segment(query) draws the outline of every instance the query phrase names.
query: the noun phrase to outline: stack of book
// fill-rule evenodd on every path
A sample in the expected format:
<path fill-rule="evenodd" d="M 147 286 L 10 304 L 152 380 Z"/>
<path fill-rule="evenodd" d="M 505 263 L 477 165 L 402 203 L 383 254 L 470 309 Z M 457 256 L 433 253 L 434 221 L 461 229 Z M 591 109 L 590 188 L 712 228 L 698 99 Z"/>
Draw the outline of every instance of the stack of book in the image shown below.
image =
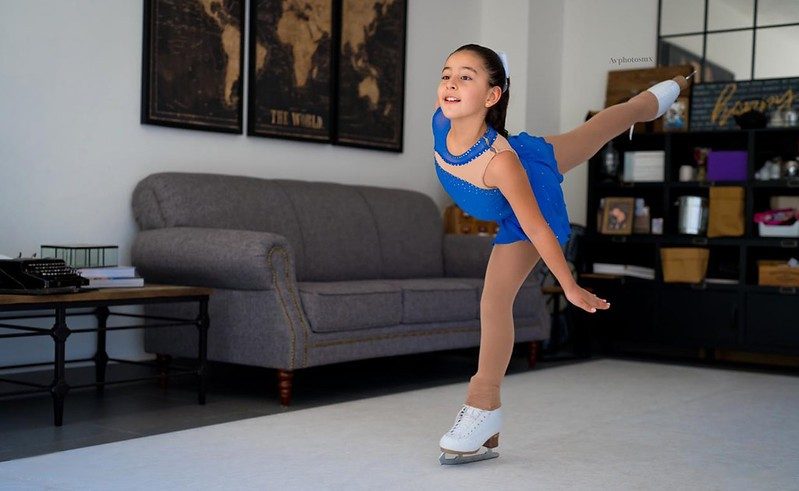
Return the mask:
<path fill-rule="evenodd" d="M 115 267 L 105 267 L 83 268 L 77 270 L 78 274 L 89 280 L 88 288 L 107 288 L 130 287 L 140 287 L 144 286 L 144 280 L 136 274 L 135 267 L 127 266 L 117 266 Z"/>
<path fill-rule="evenodd" d="M 624 153 L 623 181 L 628 182 L 639 182 L 664 181 L 664 168 L 665 152 L 662 150 L 655 150 L 651 151 L 629 151 Z"/>
<path fill-rule="evenodd" d="M 593 263 L 593 272 L 598 273 L 614 275 L 619 275 L 636 277 L 646 279 L 655 279 L 655 273 L 654 269 L 635 265 L 604 263 Z"/>

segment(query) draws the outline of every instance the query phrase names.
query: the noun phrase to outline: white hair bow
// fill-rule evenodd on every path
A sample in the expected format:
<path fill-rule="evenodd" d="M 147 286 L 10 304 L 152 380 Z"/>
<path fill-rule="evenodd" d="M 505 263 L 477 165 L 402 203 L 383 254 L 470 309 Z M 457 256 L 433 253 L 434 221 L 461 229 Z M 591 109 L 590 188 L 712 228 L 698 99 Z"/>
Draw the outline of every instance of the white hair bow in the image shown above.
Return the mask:
<path fill-rule="evenodd" d="M 504 84 L 503 92 L 507 91 L 508 85 L 508 81 L 506 80 L 510 77 L 510 73 L 506 53 L 502 51 L 496 51 L 501 60 L 503 65 L 506 77 Z"/>

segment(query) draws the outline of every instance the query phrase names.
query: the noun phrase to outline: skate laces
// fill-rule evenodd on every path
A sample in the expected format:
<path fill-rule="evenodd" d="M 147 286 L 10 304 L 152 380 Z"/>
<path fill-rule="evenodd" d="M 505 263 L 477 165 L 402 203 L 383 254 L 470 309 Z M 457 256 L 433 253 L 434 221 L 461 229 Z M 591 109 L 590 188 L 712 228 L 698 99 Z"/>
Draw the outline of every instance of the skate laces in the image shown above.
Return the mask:
<path fill-rule="evenodd" d="M 464 405 L 459 414 L 456 422 L 450 431 L 451 434 L 456 435 L 462 435 L 470 433 L 475 428 L 476 424 L 481 418 L 481 416 L 484 411 L 477 408 L 474 408 Z"/>

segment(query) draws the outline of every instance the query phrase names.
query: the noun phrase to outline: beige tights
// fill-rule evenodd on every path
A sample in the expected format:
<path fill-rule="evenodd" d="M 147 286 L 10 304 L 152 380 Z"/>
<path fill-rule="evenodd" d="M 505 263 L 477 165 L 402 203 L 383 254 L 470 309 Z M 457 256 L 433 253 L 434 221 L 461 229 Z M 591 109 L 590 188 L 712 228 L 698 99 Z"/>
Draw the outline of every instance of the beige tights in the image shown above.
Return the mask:
<path fill-rule="evenodd" d="M 513 303 L 520 287 L 541 257 L 530 241 L 518 241 L 513 243 L 495 245 L 489 258 L 480 305 L 481 336 L 479 353 L 478 370 L 470 379 L 465 404 L 483 409 L 492 410 L 501 407 L 500 386 L 510 360 L 514 343 L 514 324 L 512 312 Z M 652 120 L 657 111 L 657 98 L 649 92 L 643 92 L 628 101 L 607 108 L 573 131 L 549 139 L 555 148 L 559 166 L 565 163 L 577 162 L 566 168 L 563 172 L 592 156 L 608 141 L 630 127 L 635 122 Z"/>

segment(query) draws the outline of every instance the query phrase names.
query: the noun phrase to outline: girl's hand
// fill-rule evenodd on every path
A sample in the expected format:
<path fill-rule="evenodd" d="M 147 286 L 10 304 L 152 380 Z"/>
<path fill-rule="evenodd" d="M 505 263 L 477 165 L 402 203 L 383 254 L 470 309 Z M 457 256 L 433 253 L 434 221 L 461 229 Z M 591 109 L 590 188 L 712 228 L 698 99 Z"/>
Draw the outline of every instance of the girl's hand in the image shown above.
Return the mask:
<path fill-rule="evenodd" d="M 595 313 L 597 309 L 607 310 L 610 306 L 609 302 L 582 288 L 575 284 L 574 286 L 569 289 L 564 291 L 566 298 L 573 304 L 591 313 Z"/>

